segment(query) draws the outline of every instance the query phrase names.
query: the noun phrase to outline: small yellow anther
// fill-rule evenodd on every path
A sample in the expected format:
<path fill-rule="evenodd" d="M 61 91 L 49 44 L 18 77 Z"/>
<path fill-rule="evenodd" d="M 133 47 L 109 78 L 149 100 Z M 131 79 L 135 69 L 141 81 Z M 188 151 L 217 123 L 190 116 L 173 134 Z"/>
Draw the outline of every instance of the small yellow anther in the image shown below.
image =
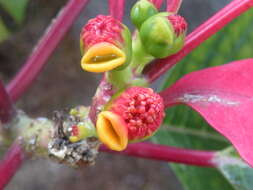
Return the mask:
<path fill-rule="evenodd" d="M 72 126 L 71 133 L 73 134 L 69 137 L 69 141 L 73 143 L 77 142 L 85 138 L 86 136 L 87 138 L 87 134 L 88 134 L 86 129 L 84 125 L 80 124 L 76 126 Z"/>

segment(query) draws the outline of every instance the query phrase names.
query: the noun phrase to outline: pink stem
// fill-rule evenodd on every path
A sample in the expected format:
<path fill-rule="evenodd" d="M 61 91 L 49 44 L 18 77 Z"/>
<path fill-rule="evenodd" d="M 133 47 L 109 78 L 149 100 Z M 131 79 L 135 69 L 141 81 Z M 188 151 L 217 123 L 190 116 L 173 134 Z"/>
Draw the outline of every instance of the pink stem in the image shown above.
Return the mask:
<path fill-rule="evenodd" d="M 110 15 L 117 19 L 121 21 L 123 18 L 124 14 L 125 0 L 108 0 L 109 4 L 109 11 Z"/>
<path fill-rule="evenodd" d="M 0 163 L 0 189 L 2 189 L 8 184 L 11 179 L 15 174 L 22 164 L 25 159 L 25 156 L 20 145 L 19 144 L 14 142 L 12 146 L 11 146 L 3 159 Z"/>
<path fill-rule="evenodd" d="M 192 32 L 192 33 L 187 36 L 184 48 L 176 54 L 164 59 L 157 60 L 146 68 L 145 74 L 150 83 L 155 80 L 168 70 L 182 59 L 198 46 L 225 26 L 234 19 L 253 6 L 253 0 L 234 0 L 226 6 Z"/>
<path fill-rule="evenodd" d="M 168 12 L 172 12 L 177 13 L 181 5 L 182 1 L 183 0 L 167 0 L 167 4 L 166 11 Z"/>
<path fill-rule="evenodd" d="M 150 0 L 157 8 L 158 10 L 160 8 L 163 2 L 163 0 Z"/>
<path fill-rule="evenodd" d="M 212 151 L 204 151 L 194 150 L 179 148 L 168 146 L 149 143 L 136 143 L 132 144 L 129 144 L 127 149 L 125 151 L 119 152 L 113 151 L 105 147 L 106 146 L 101 146 L 100 150 L 106 152 L 112 153 L 116 153 L 126 155 L 143 158 L 156 160 L 170 162 L 182 163 L 183 164 L 200 166 L 205 167 L 215 167 L 215 165 L 212 161 L 214 157 L 216 152 Z"/>
<path fill-rule="evenodd" d="M 0 122 L 5 123 L 9 121 L 10 121 L 10 120 L 13 115 L 15 111 L 9 96 L 2 82 L 0 80 Z"/>
<path fill-rule="evenodd" d="M 75 19 L 79 14 L 88 1 L 89 0 L 70 0 L 67 4 L 63 9 L 58 15 L 54 22 L 50 25 L 48 30 L 47 30 L 42 38 L 24 65 L 19 72 L 15 77 L 10 83 L 7 88 L 9 93 L 12 100 L 15 101 L 25 92 L 37 77 L 47 62 L 48 59 L 62 39 L 67 32 L 70 28 Z"/>
<path fill-rule="evenodd" d="M 97 114 L 101 111 L 101 109 L 111 98 L 114 93 L 113 88 L 114 87 L 105 80 L 105 75 L 104 75 L 97 89 L 97 92 L 93 98 L 92 104 L 90 108 L 89 117 L 95 126 L 97 118 Z"/>

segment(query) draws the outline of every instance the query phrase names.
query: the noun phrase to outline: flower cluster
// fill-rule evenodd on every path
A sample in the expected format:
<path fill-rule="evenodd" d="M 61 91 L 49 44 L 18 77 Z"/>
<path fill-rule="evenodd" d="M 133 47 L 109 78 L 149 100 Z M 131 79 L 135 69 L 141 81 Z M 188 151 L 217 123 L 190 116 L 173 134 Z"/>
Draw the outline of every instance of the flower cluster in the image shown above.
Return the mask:
<path fill-rule="evenodd" d="M 138 68 L 143 68 L 149 61 L 176 53 L 182 48 L 187 27 L 185 20 L 180 16 L 174 13 L 162 12 L 160 14 L 156 7 L 148 0 L 139 0 L 133 7 L 131 11 L 131 19 L 137 30 L 133 36 L 135 40 L 132 44 L 131 35 L 127 27 L 118 20 L 111 16 L 99 15 L 95 18 L 91 19 L 83 28 L 80 37 L 80 45 L 83 56 L 81 60 L 81 65 L 84 70 L 92 72 L 105 72 L 105 80 L 111 84 L 114 90 L 115 95 L 102 105 L 103 109 L 97 114 L 96 127 L 98 138 L 111 149 L 119 151 L 124 150 L 127 146 L 128 142 L 133 142 L 143 140 L 148 137 L 152 136 L 162 123 L 164 115 L 164 107 L 162 98 L 151 89 L 143 86 L 147 83 L 139 82 L 144 80 L 140 71 L 138 74 Z M 74 141 L 81 139 L 81 132 L 82 127 L 74 126 L 72 132 L 71 140 Z M 138 45 L 135 44 L 138 40 Z M 115 81 L 122 81 L 121 83 Z"/>

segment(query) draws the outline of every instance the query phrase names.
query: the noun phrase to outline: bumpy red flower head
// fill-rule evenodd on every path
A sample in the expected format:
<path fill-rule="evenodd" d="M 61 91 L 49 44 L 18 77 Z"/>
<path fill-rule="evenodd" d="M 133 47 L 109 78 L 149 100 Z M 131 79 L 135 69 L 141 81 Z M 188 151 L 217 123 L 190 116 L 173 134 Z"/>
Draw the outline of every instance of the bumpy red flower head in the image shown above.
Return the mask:
<path fill-rule="evenodd" d="M 150 136 L 158 129 L 162 122 L 164 115 L 164 106 L 162 98 L 158 94 L 154 93 L 152 89 L 148 88 L 138 87 L 130 87 L 125 91 L 113 100 L 111 104 L 105 109 L 109 111 L 104 111 L 99 114 L 96 126 L 99 139 L 110 148 L 114 150 L 120 151 L 125 149 L 127 145 L 128 141 L 135 141 L 142 140 Z"/>
<path fill-rule="evenodd" d="M 131 35 L 127 27 L 120 22 L 116 19 L 110 16 L 99 15 L 93 19 L 89 20 L 87 24 L 83 28 L 80 37 L 80 44 L 81 52 L 83 55 L 81 62 L 81 65 L 84 70 L 92 72 L 103 72 L 111 70 L 116 68 L 121 69 L 125 68 L 130 61 L 132 48 L 131 43 Z"/>
<path fill-rule="evenodd" d="M 171 23 L 172 24 L 176 34 L 178 36 L 186 32 L 187 28 L 187 23 L 185 19 L 181 16 L 180 15 L 172 14 L 173 15 L 169 15 L 168 18 L 168 19 Z"/>
<path fill-rule="evenodd" d="M 119 41 L 123 41 L 123 40 L 120 34 L 123 28 L 120 22 L 112 17 L 113 16 L 98 15 L 97 17 L 90 20 L 88 22 L 83 28 L 81 34 L 81 41 L 82 39 L 84 45 L 88 47 L 101 42 L 106 42 L 111 43 L 115 45 L 119 45 L 115 42 Z"/>
<path fill-rule="evenodd" d="M 141 139 L 150 136 L 158 129 L 162 122 L 164 115 L 164 107 L 162 98 L 157 94 L 150 88 L 137 87 L 129 88 L 114 101 L 112 107 L 109 109 L 113 112 L 119 115 L 123 118 L 127 125 L 128 131 L 128 138 L 131 142 L 131 140 Z"/>

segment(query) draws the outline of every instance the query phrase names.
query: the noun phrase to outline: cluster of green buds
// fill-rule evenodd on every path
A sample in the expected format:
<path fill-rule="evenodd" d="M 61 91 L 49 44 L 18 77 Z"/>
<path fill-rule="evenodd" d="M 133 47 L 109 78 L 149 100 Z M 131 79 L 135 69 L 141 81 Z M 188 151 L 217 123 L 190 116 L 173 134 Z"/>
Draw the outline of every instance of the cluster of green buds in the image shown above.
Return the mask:
<path fill-rule="evenodd" d="M 143 46 L 145 51 L 156 58 L 163 58 L 174 54 L 178 52 L 182 48 L 184 44 L 187 27 L 187 23 L 183 17 L 174 13 L 166 12 L 161 12 L 159 13 L 152 3 L 147 0 L 141 0 L 135 4 L 131 11 L 131 18 L 133 23 L 135 24 L 139 31 L 139 35 Z"/>

